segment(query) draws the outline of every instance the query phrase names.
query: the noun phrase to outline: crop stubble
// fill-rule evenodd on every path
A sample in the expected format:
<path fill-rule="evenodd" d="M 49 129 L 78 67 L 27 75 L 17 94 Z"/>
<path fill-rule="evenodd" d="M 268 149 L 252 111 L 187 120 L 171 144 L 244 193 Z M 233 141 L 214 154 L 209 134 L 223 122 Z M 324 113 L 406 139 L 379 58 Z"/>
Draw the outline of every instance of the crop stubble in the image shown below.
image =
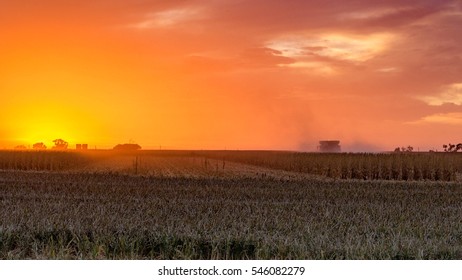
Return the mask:
<path fill-rule="evenodd" d="M 141 174 L 134 175 L 129 159 L 122 169 L 110 170 L 87 169 L 95 162 L 76 165 L 68 170 L 52 171 L 22 171 L 14 170 L 0 171 L 0 258 L 5 259 L 411 259 L 462 259 L 462 190 L 460 181 L 449 182 L 422 180 L 402 181 L 333 179 L 306 175 L 296 176 L 291 172 L 259 167 L 251 172 L 238 173 L 238 163 L 230 173 L 225 169 L 232 165 L 226 161 L 225 168 L 218 173 L 215 166 L 221 161 L 216 158 L 197 155 L 197 159 L 168 157 L 151 159 L 141 157 Z M 178 170 L 164 175 L 156 173 L 149 160 L 172 164 Z M 182 175 L 180 162 L 186 165 L 187 174 Z M 215 170 L 207 170 L 204 163 L 206 159 Z M 110 163 L 111 156 L 105 158 L 104 165 Z M 200 176 L 190 176 L 200 171 Z"/>

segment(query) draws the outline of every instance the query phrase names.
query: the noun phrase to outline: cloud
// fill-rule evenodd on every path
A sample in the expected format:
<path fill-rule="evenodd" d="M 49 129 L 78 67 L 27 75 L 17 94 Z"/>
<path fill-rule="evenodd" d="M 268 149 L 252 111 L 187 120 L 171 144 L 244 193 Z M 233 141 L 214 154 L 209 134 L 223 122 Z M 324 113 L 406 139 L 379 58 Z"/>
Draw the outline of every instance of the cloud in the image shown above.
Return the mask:
<path fill-rule="evenodd" d="M 448 7 L 444 0 L 438 3 L 434 1 L 431 2 L 415 4 L 415 3 L 410 4 L 404 3 L 400 5 L 393 5 L 375 8 L 371 6 L 369 7 L 365 6 L 363 10 L 350 12 L 339 15 L 339 19 L 352 25 L 357 27 L 361 26 L 368 29 L 377 29 L 386 28 L 388 29 L 393 27 L 397 28 L 418 22 L 426 18 L 446 10 Z"/>
<path fill-rule="evenodd" d="M 247 66 L 255 66 L 259 67 L 285 65 L 290 64 L 296 62 L 296 60 L 292 58 L 283 55 L 281 51 L 265 47 L 260 47 L 256 48 L 250 48 L 243 51 L 240 56 L 241 62 Z"/>
<path fill-rule="evenodd" d="M 434 106 L 440 106 L 447 103 L 451 103 L 457 105 L 462 105 L 462 83 L 454 83 L 452 84 L 444 87 L 444 90 L 440 93 L 434 96 L 427 96 L 421 97 L 419 98 L 428 104 Z"/>
<path fill-rule="evenodd" d="M 391 34 L 373 34 L 364 36 L 353 34 L 341 34 L 319 34 L 318 36 L 302 35 L 287 36 L 275 39 L 267 43 L 268 47 L 279 51 L 284 55 L 290 57 L 302 57 L 310 54 L 314 54 L 335 59 L 356 62 L 363 62 L 372 58 L 386 49 L 388 43 L 391 39 Z"/>
<path fill-rule="evenodd" d="M 157 12 L 146 15 L 144 19 L 137 23 L 129 25 L 134 28 L 141 29 L 160 28 L 173 27 L 178 24 L 184 23 L 200 19 L 204 16 L 204 9 L 197 7 L 186 7 L 182 8 L 176 8 Z"/>
<path fill-rule="evenodd" d="M 361 35 L 349 33 L 323 33 L 315 35 L 307 33 L 301 34 L 286 35 L 270 40 L 265 43 L 266 47 L 277 51 L 283 56 L 294 59 L 294 62 L 281 64 L 278 66 L 299 70 L 306 73 L 327 76 L 339 74 L 344 70 L 364 64 L 377 56 L 386 52 L 394 35 L 387 33 L 381 33 L 365 35 Z"/>
<path fill-rule="evenodd" d="M 398 69 L 400 68 L 392 67 L 385 67 L 387 68 L 383 68 L 377 69 L 377 72 L 388 73 L 393 73 L 401 71 Z"/>
<path fill-rule="evenodd" d="M 409 124 L 440 124 L 457 125 L 461 125 L 462 123 L 462 113 L 460 112 L 453 112 L 451 113 L 442 113 L 426 116 L 417 121 L 413 122 L 409 122 Z"/>
<path fill-rule="evenodd" d="M 383 7 L 380 7 L 376 8 L 367 8 L 360 11 L 355 11 L 351 12 L 343 13 L 338 16 L 339 19 L 344 20 L 367 20 L 383 18 L 409 9 L 410 8 Z"/>
<path fill-rule="evenodd" d="M 305 70 L 305 73 L 314 74 L 329 75 L 333 75 L 338 73 L 336 69 L 328 64 L 326 63 L 321 62 L 317 61 L 298 61 L 293 63 L 285 64 L 279 64 L 280 67 L 285 67 L 293 69 L 298 69 Z"/>

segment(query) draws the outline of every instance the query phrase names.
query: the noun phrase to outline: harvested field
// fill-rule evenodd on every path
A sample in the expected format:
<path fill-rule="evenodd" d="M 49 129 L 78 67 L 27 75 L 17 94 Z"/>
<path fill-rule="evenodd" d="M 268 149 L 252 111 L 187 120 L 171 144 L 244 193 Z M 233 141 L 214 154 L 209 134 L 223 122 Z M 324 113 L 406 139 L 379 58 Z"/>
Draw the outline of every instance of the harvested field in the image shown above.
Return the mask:
<path fill-rule="evenodd" d="M 270 168 L 266 165 L 223 159 L 222 155 L 183 154 L 108 154 L 77 155 L 81 161 L 72 162 L 73 153 L 60 158 L 68 161 L 61 170 L 17 170 L 11 168 L 0 171 L 0 259 L 462 259 L 462 185 L 457 179 L 449 182 L 437 180 L 370 180 L 334 179 L 315 174 Z M 53 156 L 51 152 L 41 157 Z"/>

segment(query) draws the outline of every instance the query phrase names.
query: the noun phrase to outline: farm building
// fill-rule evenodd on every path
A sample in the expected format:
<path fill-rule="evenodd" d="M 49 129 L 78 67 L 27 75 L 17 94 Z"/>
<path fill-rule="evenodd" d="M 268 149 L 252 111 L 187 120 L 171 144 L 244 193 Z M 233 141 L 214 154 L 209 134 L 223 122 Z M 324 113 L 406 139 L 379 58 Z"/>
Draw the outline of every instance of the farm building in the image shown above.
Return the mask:
<path fill-rule="evenodd" d="M 323 141 L 319 141 L 318 151 L 319 150 L 321 152 L 333 153 L 334 152 L 341 152 L 341 150 L 340 141 L 336 140 L 325 140 Z"/>
<path fill-rule="evenodd" d="M 76 144 L 76 150 L 88 150 L 88 144 Z"/>

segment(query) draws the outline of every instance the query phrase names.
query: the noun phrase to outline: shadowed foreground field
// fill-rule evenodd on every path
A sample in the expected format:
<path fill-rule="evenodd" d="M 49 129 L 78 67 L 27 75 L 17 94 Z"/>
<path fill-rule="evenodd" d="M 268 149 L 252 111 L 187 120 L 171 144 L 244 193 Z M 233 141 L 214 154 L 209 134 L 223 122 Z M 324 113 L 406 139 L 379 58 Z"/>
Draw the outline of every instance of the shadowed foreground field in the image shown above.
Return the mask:
<path fill-rule="evenodd" d="M 148 175 L 132 175 L 110 172 L 46 172 L 9 170 L 0 172 L 0 259 L 462 259 L 462 188 L 460 182 L 343 180 L 281 177 L 257 178 L 242 176 L 169 177 Z"/>

